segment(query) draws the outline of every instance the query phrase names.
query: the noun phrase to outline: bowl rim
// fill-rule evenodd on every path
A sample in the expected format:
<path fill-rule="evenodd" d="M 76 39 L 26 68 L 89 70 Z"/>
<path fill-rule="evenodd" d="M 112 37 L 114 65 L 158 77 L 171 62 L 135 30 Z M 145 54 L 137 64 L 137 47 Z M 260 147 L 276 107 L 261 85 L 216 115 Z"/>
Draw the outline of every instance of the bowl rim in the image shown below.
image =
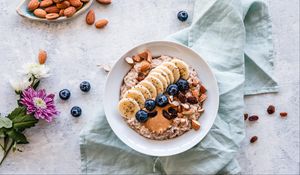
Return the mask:
<path fill-rule="evenodd" d="M 136 45 L 130 49 L 117 59 L 117 60 L 114 64 L 111 69 L 112 71 L 116 65 L 120 63 L 119 62 L 123 61 L 122 58 L 129 54 L 132 51 L 137 49 L 142 46 L 152 44 L 158 44 L 162 43 L 167 44 L 176 45 L 180 47 L 183 47 L 199 57 L 208 68 L 209 72 L 212 76 L 213 78 L 212 83 L 213 81 L 215 88 L 216 86 L 216 93 L 217 101 L 215 101 L 216 105 L 217 106 L 215 110 L 216 112 L 213 119 L 212 123 L 208 130 L 201 132 L 205 132 L 203 138 L 200 140 L 188 146 L 183 150 L 178 151 L 174 152 L 171 154 L 161 154 L 159 155 L 146 152 L 143 152 L 133 147 L 133 145 L 126 143 L 125 139 L 119 136 L 115 130 L 115 129 L 111 124 L 109 119 L 107 116 L 108 110 L 105 103 L 103 104 L 104 108 L 105 116 L 107 121 L 114 133 L 123 143 L 131 148 L 136 151 L 143 154 L 151 156 L 158 156 L 162 157 L 174 155 L 182 153 L 190 149 L 203 140 L 211 129 L 217 117 L 218 112 L 219 108 L 219 89 L 216 77 L 208 63 L 196 52 L 192 49 L 180 43 L 175 42 L 171 41 L 161 40 L 154 40 L 152 41 L 144 42 Z M 104 87 L 104 98 L 105 96 L 105 92 L 107 92 L 109 88 L 108 85 L 108 80 L 110 80 L 112 75 L 111 71 L 107 75 Z M 172 139 L 167 139 L 170 140 Z"/>

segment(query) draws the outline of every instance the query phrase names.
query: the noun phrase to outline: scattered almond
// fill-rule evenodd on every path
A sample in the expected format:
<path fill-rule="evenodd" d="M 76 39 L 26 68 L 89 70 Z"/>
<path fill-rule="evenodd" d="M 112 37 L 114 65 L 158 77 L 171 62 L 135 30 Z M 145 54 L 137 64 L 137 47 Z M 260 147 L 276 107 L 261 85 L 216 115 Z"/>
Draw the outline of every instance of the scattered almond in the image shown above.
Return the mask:
<path fill-rule="evenodd" d="M 147 60 L 148 56 L 148 52 L 146 51 L 143 52 L 138 54 L 139 57 L 145 60 Z"/>
<path fill-rule="evenodd" d="M 111 0 L 97 0 L 97 2 L 99 2 L 101 4 L 107 5 L 111 3 L 113 1 Z"/>
<path fill-rule="evenodd" d="M 89 25 L 93 25 L 95 21 L 95 14 L 94 10 L 91 9 L 87 14 L 86 17 L 86 23 Z"/>
<path fill-rule="evenodd" d="M 53 1 L 51 0 L 44 0 L 42 1 L 41 1 L 39 6 L 42 8 L 44 8 L 52 5 L 53 3 Z"/>
<path fill-rule="evenodd" d="M 47 52 L 44 50 L 40 50 L 38 55 L 38 59 L 40 64 L 45 64 L 45 63 L 47 59 Z"/>
<path fill-rule="evenodd" d="M 134 64 L 134 60 L 130 57 L 126 57 L 125 60 L 128 64 L 133 65 Z"/>
<path fill-rule="evenodd" d="M 192 120 L 191 125 L 193 129 L 197 131 L 198 130 L 200 129 L 200 123 L 198 121 L 194 120 Z"/>
<path fill-rule="evenodd" d="M 108 20 L 104 19 L 102 19 L 98 20 L 95 24 L 95 27 L 99 29 L 104 27 L 108 24 Z"/>
<path fill-rule="evenodd" d="M 33 11 L 38 8 L 40 4 L 39 0 L 32 0 L 28 3 L 27 7 L 29 11 Z"/>
<path fill-rule="evenodd" d="M 45 18 L 45 17 L 47 13 L 45 10 L 41 9 L 35 9 L 33 13 L 34 13 L 34 15 L 40 18 Z"/>
<path fill-rule="evenodd" d="M 174 101 L 170 102 L 170 104 L 172 107 L 176 107 L 180 106 L 180 103 L 177 101 Z"/>
<path fill-rule="evenodd" d="M 45 8 L 45 11 L 48 13 L 59 13 L 60 9 L 59 9 L 55 6 L 52 6 Z"/>
<path fill-rule="evenodd" d="M 141 62 L 140 70 L 141 72 L 145 72 L 149 70 L 151 68 L 151 64 L 148 62 L 144 60 L 144 61 Z"/>
<path fill-rule="evenodd" d="M 59 14 L 57 13 L 50 13 L 46 15 L 46 19 L 51 20 L 57 19 L 59 16 Z"/>
<path fill-rule="evenodd" d="M 72 6 L 69 7 L 64 10 L 64 16 L 69 17 L 73 16 L 75 14 L 76 10 L 76 8 Z"/>

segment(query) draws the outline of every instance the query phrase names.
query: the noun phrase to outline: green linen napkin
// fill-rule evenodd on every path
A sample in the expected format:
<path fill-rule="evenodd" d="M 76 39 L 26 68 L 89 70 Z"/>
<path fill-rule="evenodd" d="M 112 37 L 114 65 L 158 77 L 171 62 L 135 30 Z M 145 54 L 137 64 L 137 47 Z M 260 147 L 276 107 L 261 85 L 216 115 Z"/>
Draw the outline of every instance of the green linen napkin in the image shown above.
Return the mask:
<path fill-rule="evenodd" d="M 141 154 L 133 150 L 120 141 L 115 135 L 109 126 L 102 111 L 88 124 L 81 134 L 81 139 L 82 173 L 121 174 L 207 174 L 227 173 L 234 174 L 240 172 L 240 167 L 234 157 L 244 136 L 243 99 L 244 95 L 272 92 L 276 92 L 278 88 L 277 84 L 272 77 L 273 59 L 273 51 L 271 35 L 271 23 L 266 4 L 262 1 L 258 0 L 196 0 L 195 4 L 193 22 L 191 26 L 167 38 L 185 45 L 191 48 L 200 54 L 208 63 L 214 72 L 217 78 L 220 94 L 220 102 L 218 114 L 214 124 L 210 131 L 207 135 L 201 142 L 191 149 L 183 153 L 177 155 L 166 157 L 152 157 Z"/>

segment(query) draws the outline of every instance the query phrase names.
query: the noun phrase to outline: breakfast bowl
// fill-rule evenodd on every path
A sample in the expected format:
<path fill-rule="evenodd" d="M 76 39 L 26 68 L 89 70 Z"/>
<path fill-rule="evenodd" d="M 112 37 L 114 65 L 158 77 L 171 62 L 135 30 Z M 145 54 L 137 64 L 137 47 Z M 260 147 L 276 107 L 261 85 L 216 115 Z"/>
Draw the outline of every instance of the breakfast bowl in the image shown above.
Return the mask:
<path fill-rule="evenodd" d="M 69 10 L 68 11 L 68 17 L 65 16 L 67 15 L 60 14 L 61 11 L 67 9 L 67 8 L 72 6 L 68 0 L 67 5 L 66 5 L 59 3 L 60 7 L 56 9 L 57 5 L 53 0 L 49 2 L 51 3 L 51 5 L 47 4 L 43 5 L 43 7 L 40 7 L 40 5 L 34 5 L 33 3 L 34 9 L 40 9 L 40 11 L 37 11 L 35 15 L 34 10 L 29 10 L 28 5 L 31 1 L 32 0 L 21 0 L 20 4 L 17 6 L 16 11 L 19 15 L 25 18 L 35 21 L 39 21 L 48 23 L 55 22 L 60 22 L 69 20 L 74 18 L 80 15 L 90 8 L 93 3 L 94 0 L 85 0 L 79 1 L 81 0 L 75 1 L 79 4 L 74 6 L 77 6 L 73 8 L 73 7 Z M 47 20 L 45 16 L 46 14 L 45 13 L 49 14 L 49 13 L 53 14 L 57 14 L 60 16 L 55 17 L 55 15 L 53 15 L 48 19 Z M 64 1 L 57 0 L 57 2 L 62 2 Z M 49 11 L 45 9 L 47 9 L 48 7 Z M 38 3 L 41 4 L 41 2 Z M 36 15 L 39 14 L 38 16 Z"/>
<path fill-rule="evenodd" d="M 207 63 L 195 52 L 191 49 L 180 44 L 168 41 L 154 41 L 139 45 L 130 50 L 117 60 L 108 75 L 105 86 L 104 95 L 104 109 L 108 123 L 114 132 L 120 140 L 133 149 L 144 154 L 154 156 L 168 156 L 181 153 L 191 148 L 201 141 L 209 131 L 213 124 L 217 114 L 219 103 L 219 97 L 217 81 L 212 71 Z M 192 112 L 189 117 L 185 117 L 179 112 L 175 117 L 165 116 L 166 111 L 160 110 L 160 106 L 157 111 L 163 111 L 163 117 L 158 114 L 153 118 L 149 118 L 146 122 L 137 114 L 141 111 L 145 113 L 143 109 L 143 104 L 138 104 L 139 100 L 134 98 L 133 95 L 139 95 L 136 90 L 126 89 L 124 82 L 128 76 L 139 63 L 133 65 L 132 58 L 136 61 L 136 56 L 143 58 L 147 52 L 144 62 L 151 62 L 153 69 L 148 70 L 149 74 L 142 80 L 132 81 L 134 88 L 140 84 L 148 88 L 147 83 L 143 85 L 143 81 L 152 82 L 158 91 L 159 90 L 155 83 L 160 77 L 155 70 L 161 67 L 167 68 L 171 64 L 178 67 L 178 75 L 174 76 L 176 80 L 172 80 L 173 85 L 180 87 L 179 81 L 187 82 L 191 85 L 190 78 L 183 73 L 187 72 L 179 65 L 173 63 L 180 63 L 189 67 L 189 75 L 196 75 L 191 78 L 199 78 L 198 85 L 196 82 L 195 87 L 201 87 L 201 92 L 199 96 L 200 101 L 196 103 L 189 102 L 186 104 L 180 100 L 183 106 L 191 103 L 191 107 L 195 107 L 202 112 Z M 174 121 L 178 119 L 189 123 L 183 127 L 186 128 L 178 133 L 179 125 L 173 126 Z M 164 95 L 156 92 L 152 99 L 159 106 L 158 98 Z M 166 120 L 169 126 L 163 129 L 154 125 L 161 126 Z M 167 97 L 170 100 L 166 103 L 172 104 L 173 94 Z M 127 108 L 122 108 L 124 104 L 130 103 L 134 105 Z M 164 90 L 169 89 L 171 83 L 164 85 Z M 131 112 L 135 112 L 131 115 L 126 114 L 125 110 Z M 188 90 L 184 89 L 184 93 L 189 94 Z M 138 111 L 132 110 L 136 108 L 140 109 Z M 149 61 L 148 59 L 149 55 L 151 55 Z M 158 120 L 159 117 L 164 120 Z M 122 92 L 123 90 L 128 92 Z M 204 87 L 205 91 L 202 90 Z M 155 130 L 157 128 L 160 130 Z"/>

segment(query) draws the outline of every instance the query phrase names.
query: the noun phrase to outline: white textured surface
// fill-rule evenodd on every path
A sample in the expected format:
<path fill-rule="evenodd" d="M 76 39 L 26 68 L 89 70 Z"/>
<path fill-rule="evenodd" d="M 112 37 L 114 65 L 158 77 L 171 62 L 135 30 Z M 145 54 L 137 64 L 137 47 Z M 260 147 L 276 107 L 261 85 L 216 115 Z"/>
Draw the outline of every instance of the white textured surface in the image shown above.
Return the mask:
<path fill-rule="evenodd" d="M 41 83 L 43 87 L 47 87 L 48 91 L 56 93 L 63 88 L 69 88 L 72 92 L 72 98 L 67 102 L 62 102 L 57 98 L 58 107 L 62 114 L 50 125 L 40 122 L 37 127 L 25 131 L 30 143 L 20 147 L 24 151 L 10 154 L 0 169 L 0 173 L 80 173 L 79 132 L 92 115 L 96 115 L 101 99 L 104 80 L 97 76 L 104 73 L 96 67 L 96 64 L 105 63 L 111 63 L 131 47 L 135 45 L 146 41 L 160 39 L 185 27 L 189 23 L 180 23 L 176 18 L 176 13 L 182 9 L 186 9 L 192 17 L 193 0 L 153 0 L 149 1 L 135 0 L 126 1 L 116 0 L 109 6 L 105 7 L 95 3 L 93 7 L 96 12 L 98 18 L 108 18 L 110 23 L 104 30 L 98 30 L 84 23 L 85 17 L 81 16 L 70 22 L 54 24 L 47 24 L 31 22 L 18 16 L 15 11 L 18 1 L 12 1 L 0 0 L 0 51 L 1 55 L 0 74 L 0 112 L 5 115 L 15 107 L 15 96 L 7 81 L 13 71 L 19 68 L 21 63 L 35 59 L 40 48 L 47 49 L 49 56 L 48 64 L 52 69 L 52 77 Z M 247 124 L 247 135 L 242 145 L 238 158 L 244 174 L 299 174 L 299 0 L 269 0 L 271 13 L 273 20 L 274 39 L 276 55 L 275 64 L 275 74 L 281 87 L 279 93 L 247 97 L 245 111 L 251 114 L 255 113 L 260 116 L 260 120 L 252 125 Z M 81 80 L 89 80 L 92 84 L 92 91 L 88 94 L 82 94 L 78 87 Z M 84 114 L 79 118 L 74 118 L 69 115 L 69 110 L 74 105 L 81 105 Z M 276 114 L 268 116 L 265 111 L 268 104 L 274 104 L 278 110 Z M 287 119 L 281 119 L 278 115 L 278 111 L 286 111 L 290 113 Z M 249 145 L 249 139 L 252 135 L 257 135 L 259 139 L 256 144 Z"/>

